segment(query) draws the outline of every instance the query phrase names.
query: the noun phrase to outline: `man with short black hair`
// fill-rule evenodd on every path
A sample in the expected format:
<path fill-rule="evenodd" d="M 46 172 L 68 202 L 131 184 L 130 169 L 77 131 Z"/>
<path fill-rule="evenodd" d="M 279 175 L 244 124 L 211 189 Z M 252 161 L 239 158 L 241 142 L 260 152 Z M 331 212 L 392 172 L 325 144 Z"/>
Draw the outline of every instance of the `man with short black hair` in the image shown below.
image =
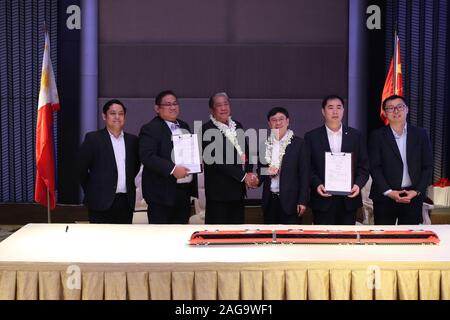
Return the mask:
<path fill-rule="evenodd" d="M 314 224 L 329 225 L 354 225 L 356 222 L 356 210 L 362 206 L 362 200 L 360 192 L 368 180 L 369 174 L 369 163 L 366 148 L 366 144 L 358 130 L 344 125 L 342 121 L 344 113 L 344 101 L 339 95 L 329 95 L 322 100 L 322 114 L 324 118 L 324 125 L 305 134 L 305 139 L 310 148 L 311 156 L 311 169 L 312 173 L 311 186 L 311 199 L 310 203 L 313 213 L 313 218 Z M 331 195 L 325 188 L 325 152 L 340 153 L 351 153 L 354 166 L 354 170 L 352 178 L 353 184 L 350 195 Z"/>
<path fill-rule="evenodd" d="M 370 196 L 373 201 L 374 211 L 374 223 L 380 225 L 387 225 L 402 224 L 422 224 L 422 209 L 424 196 L 427 188 L 431 182 L 432 172 L 432 154 L 431 145 L 427 134 L 424 129 L 407 124 L 407 116 L 409 109 L 403 96 L 393 95 L 383 100 L 382 108 L 390 124 L 374 131 L 369 142 L 370 172 L 373 179 Z"/>
<path fill-rule="evenodd" d="M 227 94 L 223 92 L 212 95 L 209 100 L 210 120 L 202 126 L 203 142 L 204 171 L 206 204 L 205 221 L 208 224 L 242 224 L 245 222 L 244 199 L 246 195 L 246 187 L 255 188 L 259 182 L 256 174 L 252 173 L 253 166 L 249 164 L 248 146 L 243 136 L 243 129 L 242 125 L 231 117 L 231 111 L 230 102 Z M 211 141 L 204 141 L 210 133 L 214 133 L 211 138 Z M 210 149 L 214 149 L 214 154 L 207 154 Z M 210 156 L 214 159 L 205 159 Z"/>
<path fill-rule="evenodd" d="M 139 157 L 144 166 L 142 177 L 142 186 L 143 196 L 148 205 L 148 219 L 150 224 L 184 224 L 188 223 L 191 211 L 191 196 L 198 197 L 196 174 L 190 174 L 186 167 L 175 164 L 172 157 L 173 145 L 172 136 L 191 132 L 187 123 L 179 119 L 180 107 L 176 94 L 170 89 L 159 93 L 155 99 L 154 111 L 158 114 L 148 123 L 142 127 L 139 136 Z"/>
<path fill-rule="evenodd" d="M 271 131 L 269 136 L 265 143 L 265 147 L 260 154 L 260 163 L 258 167 L 258 174 L 263 185 L 262 204 L 265 224 L 300 224 L 308 202 L 309 196 L 310 168 L 310 157 L 307 145 L 304 140 L 294 135 L 293 131 L 289 129 L 289 113 L 285 108 L 279 107 L 275 107 L 268 112 L 267 117 L 268 124 Z"/>
<path fill-rule="evenodd" d="M 94 223 L 131 223 L 135 205 L 136 191 L 134 179 L 139 170 L 138 149 L 138 140 L 137 136 L 124 132 L 125 118 L 127 109 L 121 101 L 114 99 L 105 103 L 103 107 L 103 119 L 105 123 L 105 128 L 94 132 L 87 133 L 79 151 L 79 168 L 80 182 L 85 194 L 85 200 L 89 213 L 89 222 Z"/>

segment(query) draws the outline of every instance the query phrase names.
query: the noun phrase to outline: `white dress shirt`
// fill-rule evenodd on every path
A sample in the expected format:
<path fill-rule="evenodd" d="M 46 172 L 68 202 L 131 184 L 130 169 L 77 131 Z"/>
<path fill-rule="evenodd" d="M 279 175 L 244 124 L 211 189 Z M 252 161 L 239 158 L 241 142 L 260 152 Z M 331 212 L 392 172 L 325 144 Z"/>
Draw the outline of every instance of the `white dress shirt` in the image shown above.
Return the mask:
<path fill-rule="evenodd" d="M 343 130 L 342 127 L 342 123 L 339 130 L 335 132 L 330 129 L 325 125 L 327 133 L 329 143 L 331 152 L 334 153 L 341 153 L 342 141 L 342 134 Z"/>
<path fill-rule="evenodd" d="M 270 188 L 271 192 L 275 193 L 279 193 L 280 189 L 280 176 L 281 164 L 280 162 L 280 167 L 277 175 L 271 177 L 271 183 Z M 280 141 L 276 139 L 273 139 L 272 152 L 272 157 L 271 162 L 274 163 L 278 163 L 280 151 Z"/>
<path fill-rule="evenodd" d="M 273 139 L 272 152 L 272 156 L 271 163 L 278 163 L 280 154 L 280 142 L 286 140 L 288 136 L 286 133 L 281 139 L 282 140 Z M 271 192 L 278 193 L 280 192 L 280 177 L 282 166 L 283 159 L 279 165 L 279 168 L 278 173 L 276 176 L 272 176 L 271 179 L 271 184 L 270 188 Z"/>
<path fill-rule="evenodd" d="M 108 131 L 109 132 L 114 152 L 115 160 L 116 162 L 118 175 L 116 193 L 127 193 L 126 180 L 126 152 L 124 139 L 124 135 L 123 130 L 117 139 L 112 133 Z"/>
<path fill-rule="evenodd" d="M 180 127 L 179 123 L 177 121 L 176 123 L 168 121 L 165 121 L 167 125 L 171 131 L 172 132 L 172 136 L 179 135 L 183 134 L 182 130 Z M 185 178 L 177 179 L 177 183 L 179 184 L 186 183 L 190 183 L 193 179 L 193 178 L 192 174 L 188 174 Z M 175 169 L 176 165 L 175 165 L 170 174 L 172 175 Z"/>
<path fill-rule="evenodd" d="M 407 125 L 405 122 L 405 126 L 400 136 L 395 130 L 391 128 L 393 134 L 400 153 L 403 165 L 402 181 L 401 186 L 403 188 L 409 187 L 413 184 L 412 183 L 408 170 L 407 157 Z M 386 191 L 385 190 L 384 195 L 386 195 L 393 190 L 391 189 L 390 189 Z"/>

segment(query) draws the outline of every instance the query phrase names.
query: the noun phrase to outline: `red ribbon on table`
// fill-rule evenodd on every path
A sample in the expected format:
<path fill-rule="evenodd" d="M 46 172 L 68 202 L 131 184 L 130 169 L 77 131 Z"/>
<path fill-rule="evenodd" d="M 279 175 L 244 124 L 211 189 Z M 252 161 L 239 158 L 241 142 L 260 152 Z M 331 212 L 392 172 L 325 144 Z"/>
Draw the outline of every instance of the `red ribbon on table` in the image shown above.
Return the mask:
<path fill-rule="evenodd" d="M 450 186 L 450 180 L 447 178 L 442 178 L 440 179 L 432 185 L 435 187 L 440 187 L 442 188 Z"/>

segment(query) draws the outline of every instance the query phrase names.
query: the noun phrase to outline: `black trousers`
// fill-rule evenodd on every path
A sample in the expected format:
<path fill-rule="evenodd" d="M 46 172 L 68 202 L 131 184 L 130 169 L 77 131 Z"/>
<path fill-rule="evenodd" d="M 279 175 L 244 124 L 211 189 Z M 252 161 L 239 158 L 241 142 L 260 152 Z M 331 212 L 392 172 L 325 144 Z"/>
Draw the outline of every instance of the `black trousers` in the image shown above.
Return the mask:
<path fill-rule="evenodd" d="M 398 203 L 391 199 L 387 197 L 381 201 L 374 201 L 373 205 L 374 215 L 374 223 L 377 225 L 395 225 L 397 220 L 397 224 L 410 225 L 414 225 L 419 224 L 423 222 L 422 212 L 423 200 L 422 195 L 417 197 L 413 198 L 409 204 Z"/>
<path fill-rule="evenodd" d="M 356 210 L 347 210 L 345 203 L 345 196 L 332 196 L 331 200 L 332 204 L 328 210 L 313 210 L 313 221 L 315 225 L 355 225 L 356 221 Z"/>
<path fill-rule="evenodd" d="M 271 192 L 270 196 L 269 203 L 267 207 L 264 211 L 264 224 L 302 224 L 302 218 L 298 216 L 296 212 L 290 212 L 289 214 L 284 211 L 282 207 L 279 195 Z"/>
<path fill-rule="evenodd" d="M 123 193 L 117 193 L 113 202 L 113 203 L 109 209 L 102 211 L 88 210 L 89 220 L 90 223 L 113 224 L 131 224 L 133 216 L 133 208 L 130 207 L 128 199 L 127 194 Z"/>
<path fill-rule="evenodd" d="M 147 216 L 148 214 L 148 220 L 150 224 L 187 224 L 189 220 L 191 212 L 190 190 L 187 186 L 181 185 L 177 185 L 176 192 L 176 198 L 175 205 L 171 206 L 165 205 L 155 202 L 149 202 L 148 205 Z"/>
<path fill-rule="evenodd" d="M 206 199 L 205 218 L 205 224 L 243 224 L 245 221 L 245 215 L 244 202 L 243 200 L 233 201 L 215 201 Z"/>

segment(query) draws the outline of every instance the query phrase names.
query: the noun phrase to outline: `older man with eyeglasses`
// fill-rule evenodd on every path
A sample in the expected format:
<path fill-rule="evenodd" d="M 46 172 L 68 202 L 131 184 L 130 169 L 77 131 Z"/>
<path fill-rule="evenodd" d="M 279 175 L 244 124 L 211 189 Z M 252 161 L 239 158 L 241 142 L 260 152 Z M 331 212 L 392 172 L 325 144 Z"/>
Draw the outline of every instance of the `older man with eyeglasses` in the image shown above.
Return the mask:
<path fill-rule="evenodd" d="M 375 130 L 372 134 L 369 142 L 370 170 L 373 180 L 370 196 L 374 204 L 374 218 L 375 224 L 382 225 L 407 224 L 422 224 L 422 207 L 425 191 L 431 181 L 432 171 L 432 154 L 431 145 L 427 134 L 424 129 L 407 124 L 407 116 L 409 109 L 403 96 L 393 95 L 383 101 L 383 110 L 389 122 L 387 126 Z"/>
<path fill-rule="evenodd" d="M 190 198 L 198 196 L 196 175 L 192 175 L 186 167 L 175 165 L 172 156 L 173 147 L 172 136 L 191 132 L 188 124 L 178 118 L 180 107 L 176 94 L 170 89 L 159 93 L 155 99 L 154 111 L 158 114 L 148 123 L 142 127 L 139 136 L 139 157 L 144 166 L 142 177 L 142 189 L 144 198 L 148 205 L 147 215 L 150 223 L 155 224 L 184 224 L 188 223 L 191 211 Z"/>

